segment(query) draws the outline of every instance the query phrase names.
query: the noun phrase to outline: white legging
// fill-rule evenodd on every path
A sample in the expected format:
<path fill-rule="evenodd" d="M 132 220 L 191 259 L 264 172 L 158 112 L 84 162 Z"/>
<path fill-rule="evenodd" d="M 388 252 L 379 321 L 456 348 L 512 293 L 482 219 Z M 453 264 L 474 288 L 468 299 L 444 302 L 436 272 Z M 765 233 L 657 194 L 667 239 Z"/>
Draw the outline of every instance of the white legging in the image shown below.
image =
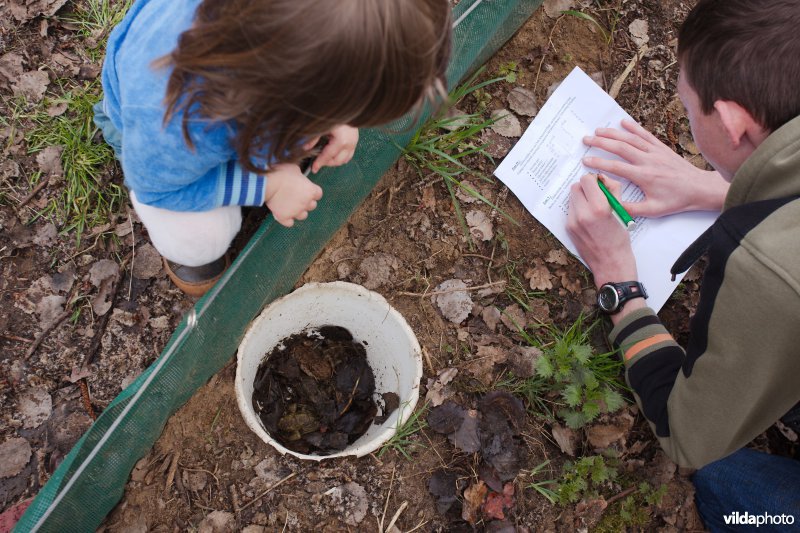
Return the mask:
<path fill-rule="evenodd" d="M 130 191 L 130 198 L 135 211 L 148 231 L 152 243 L 159 253 L 168 260 L 187 266 L 200 266 L 211 262 L 223 256 L 241 227 L 241 208 L 237 206 L 223 206 L 208 211 L 192 212 L 173 211 L 139 203 L 133 191 Z"/>

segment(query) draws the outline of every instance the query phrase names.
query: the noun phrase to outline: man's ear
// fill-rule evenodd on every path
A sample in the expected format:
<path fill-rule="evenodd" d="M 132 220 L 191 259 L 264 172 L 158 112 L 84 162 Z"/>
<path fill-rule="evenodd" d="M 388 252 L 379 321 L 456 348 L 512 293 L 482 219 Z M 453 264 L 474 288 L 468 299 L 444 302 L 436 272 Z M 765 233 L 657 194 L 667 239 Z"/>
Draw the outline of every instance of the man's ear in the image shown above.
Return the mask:
<path fill-rule="evenodd" d="M 734 149 L 738 149 L 743 143 L 757 146 L 770 134 L 746 109 L 739 104 L 733 101 L 723 100 L 717 100 L 714 104 L 714 108 L 718 114 L 720 121 L 731 144 Z"/>

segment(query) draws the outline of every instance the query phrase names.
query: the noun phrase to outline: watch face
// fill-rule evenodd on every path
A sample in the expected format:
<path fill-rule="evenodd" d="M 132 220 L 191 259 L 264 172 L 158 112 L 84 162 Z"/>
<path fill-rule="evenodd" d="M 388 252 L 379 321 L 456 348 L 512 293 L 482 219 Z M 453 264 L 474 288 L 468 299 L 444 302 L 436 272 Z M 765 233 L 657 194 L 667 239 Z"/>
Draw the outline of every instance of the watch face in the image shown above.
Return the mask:
<path fill-rule="evenodd" d="M 615 288 L 610 285 L 603 285 L 600 290 L 597 298 L 598 304 L 603 311 L 610 312 L 617 309 L 619 302 L 619 297 Z"/>

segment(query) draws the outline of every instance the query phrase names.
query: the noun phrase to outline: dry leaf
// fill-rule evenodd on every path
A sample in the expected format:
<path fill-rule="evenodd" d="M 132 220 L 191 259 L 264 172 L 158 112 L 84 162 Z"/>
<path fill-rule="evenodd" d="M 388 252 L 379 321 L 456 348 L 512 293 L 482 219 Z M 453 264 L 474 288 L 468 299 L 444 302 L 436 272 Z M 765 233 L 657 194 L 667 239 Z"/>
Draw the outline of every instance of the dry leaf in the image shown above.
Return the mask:
<path fill-rule="evenodd" d="M 575 6 L 575 0 L 544 0 L 544 10 L 547 16 L 551 18 L 558 18 L 562 13 L 564 11 L 571 9 Z"/>
<path fill-rule="evenodd" d="M 564 266 L 568 265 L 568 260 L 567 253 L 563 250 L 558 250 L 554 249 L 549 251 L 547 256 L 545 259 L 546 262 Z"/>
<path fill-rule="evenodd" d="M 434 185 L 428 185 L 422 189 L 421 199 L 420 203 L 423 207 L 431 210 L 435 210 L 436 204 L 435 192 L 433 186 Z"/>
<path fill-rule="evenodd" d="M 463 492 L 464 502 L 462 510 L 462 519 L 471 524 L 475 524 L 480 518 L 480 510 L 486 498 L 489 489 L 483 481 L 479 481 L 471 485 Z"/>
<path fill-rule="evenodd" d="M 504 309 L 501 316 L 501 320 L 508 329 L 513 332 L 517 332 L 526 327 L 527 323 L 525 314 L 521 307 L 517 304 L 512 304 Z"/>
<path fill-rule="evenodd" d="M 467 285 L 461 279 L 451 279 L 443 282 L 434 289 L 434 292 L 442 292 L 442 294 L 438 294 L 431 297 L 432 303 L 438 307 L 444 317 L 452 323 L 459 324 L 465 320 L 469 315 L 473 306 L 473 302 L 468 291 L 466 291 Z"/>
<path fill-rule="evenodd" d="M 529 279 L 530 289 L 537 291 L 543 291 L 552 289 L 553 285 L 550 278 L 551 274 L 548 268 L 539 260 L 535 260 L 535 266 L 526 270 L 524 276 Z"/>
<path fill-rule="evenodd" d="M 505 109 L 493 110 L 490 117 L 496 121 L 490 126 L 493 131 L 502 136 L 507 137 L 520 137 L 522 133 L 522 128 L 518 118 L 512 113 Z"/>
<path fill-rule="evenodd" d="M 487 241 L 493 239 L 493 225 L 489 216 L 482 211 L 478 210 L 472 210 L 467 212 L 465 218 L 471 234 L 474 239 L 481 241 Z"/>
<path fill-rule="evenodd" d="M 41 101 L 46 91 L 49 84 L 49 78 L 47 72 L 41 71 L 30 71 L 22 74 L 13 85 L 13 91 L 15 95 L 23 96 L 35 104 Z"/>
<path fill-rule="evenodd" d="M 554 425 L 552 428 L 552 434 L 563 453 L 573 457 L 575 456 L 575 446 L 577 439 L 577 434 L 571 428 Z"/>
<path fill-rule="evenodd" d="M 643 19 L 636 19 L 628 27 L 632 39 L 638 48 L 640 48 L 649 42 L 649 29 L 648 22 Z"/>
<path fill-rule="evenodd" d="M 514 507 L 514 487 L 513 483 L 507 483 L 504 488 L 502 493 L 493 492 L 489 494 L 483 507 L 484 516 L 488 519 L 505 520 L 505 511 Z"/>
<path fill-rule="evenodd" d="M 478 346 L 474 359 L 465 364 L 465 368 L 477 379 L 485 385 L 490 385 L 492 381 L 494 365 L 504 363 L 507 359 L 508 353 L 505 349 L 495 346 Z"/>
<path fill-rule="evenodd" d="M 31 448 L 30 444 L 26 439 L 19 437 L 14 437 L 0 444 L 0 478 L 5 478 L 15 476 L 20 473 L 27 464 L 31 456 Z"/>
<path fill-rule="evenodd" d="M 149 243 L 137 248 L 133 263 L 132 276 L 138 279 L 148 279 L 156 277 L 162 272 L 163 263 L 160 253 Z"/>
<path fill-rule="evenodd" d="M 501 313 L 497 308 L 493 306 L 489 306 L 482 310 L 481 317 L 488 327 L 492 332 L 496 332 L 497 326 L 501 320 Z"/>
<path fill-rule="evenodd" d="M 536 104 L 535 95 L 527 89 L 520 87 L 516 87 L 509 92 L 508 99 L 509 107 L 515 112 L 521 115 L 532 117 L 538 113 L 538 107 Z"/>

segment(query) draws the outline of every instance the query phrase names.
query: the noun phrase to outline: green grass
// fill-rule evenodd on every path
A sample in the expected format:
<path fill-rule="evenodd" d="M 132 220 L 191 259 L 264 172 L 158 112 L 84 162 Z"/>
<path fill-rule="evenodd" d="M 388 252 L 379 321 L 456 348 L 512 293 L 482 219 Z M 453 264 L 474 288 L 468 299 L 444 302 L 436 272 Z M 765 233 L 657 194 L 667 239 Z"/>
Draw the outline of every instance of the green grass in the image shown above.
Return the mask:
<path fill-rule="evenodd" d="M 66 27 L 73 27 L 78 34 L 90 43 L 86 48 L 87 53 L 92 62 L 98 62 L 102 61 L 106 43 L 109 34 L 114 27 L 121 22 L 125 14 L 132 4 L 134 0 L 85 0 L 76 4 L 75 10 L 59 18 Z"/>
<path fill-rule="evenodd" d="M 552 504 L 558 503 L 559 497 L 558 492 L 556 492 L 557 487 L 556 480 L 551 479 L 545 480 L 534 480 L 525 485 L 525 488 L 533 489 L 548 500 Z M 527 475 L 534 479 L 551 461 L 547 460 L 538 465 L 530 471 Z"/>
<path fill-rule="evenodd" d="M 69 82 L 61 82 L 62 97 L 48 98 L 29 117 L 35 126 L 25 136 L 30 154 L 35 154 L 50 146 L 62 146 L 61 161 L 64 173 L 64 182 L 61 194 L 51 196 L 47 206 L 33 217 L 46 216 L 52 217 L 63 224 L 62 232 L 76 231 L 77 241 L 87 229 L 106 223 L 120 208 L 124 199 L 124 191 L 120 186 L 107 180 L 108 168 L 114 159 L 113 150 L 103 142 L 94 140 L 97 129 L 93 122 L 93 106 L 100 98 L 99 82 L 95 81 L 81 86 L 69 85 Z M 60 116 L 50 117 L 46 112 L 46 108 L 57 103 L 67 103 L 67 111 Z M 48 184 L 48 190 L 57 184 Z"/>
<path fill-rule="evenodd" d="M 427 401 L 421 408 L 416 411 L 397 429 L 395 433 L 381 448 L 376 455 L 380 457 L 389 450 L 394 450 L 403 455 L 406 459 L 411 460 L 411 448 L 418 447 L 425 447 L 420 443 L 412 440 L 411 437 L 428 426 L 424 417 L 427 413 L 428 409 Z"/>
<path fill-rule="evenodd" d="M 473 176 L 485 181 L 491 181 L 491 178 L 470 168 L 465 164 L 465 160 L 471 156 L 480 156 L 489 160 L 493 165 L 494 161 L 484 149 L 488 146 L 479 142 L 478 137 L 483 130 L 494 123 L 494 119 L 483 117 L 480 113 L 451 116 L 447 112 L 467 96 L 505 78 L 501 77 L 478 83 L 475 82 L 484 69 L 480 69 L 463 84 L 457 87 L 449 96 L 449 104 L 425 123 L 413 136 L 405 148 L 401 148 L 405 159 L 423 177 L 433 174 L 442 178 L 451 198 L 457 218 L 472 248 L 474 245 L 456 192 L 459 188 L 466 193 L 495 209 L 510 221 L 515 222 L 511 217 L 463 180 L 464 176 Z"/>

